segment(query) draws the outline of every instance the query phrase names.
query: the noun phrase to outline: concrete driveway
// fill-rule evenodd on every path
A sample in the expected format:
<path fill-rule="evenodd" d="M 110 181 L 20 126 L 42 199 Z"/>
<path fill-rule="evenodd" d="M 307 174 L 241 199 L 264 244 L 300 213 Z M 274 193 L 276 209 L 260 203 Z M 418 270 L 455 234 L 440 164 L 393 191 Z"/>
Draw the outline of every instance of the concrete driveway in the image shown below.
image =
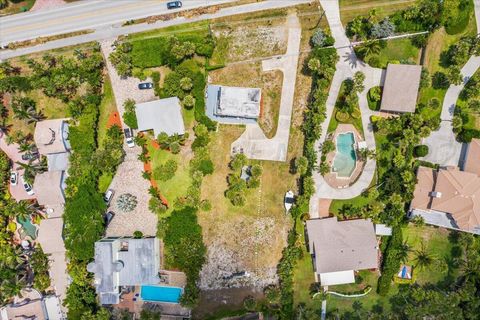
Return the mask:
<path fill-rule="evenodd" d="M 124 142 L 124 149 L 126 153 L 125 161 L 119 166 L 110 186 L 115 192 L 109 210 L 115 211 L 115 216 L 107 228 L 106 233 L 107 236 L 132 236 L 134 231 L 141 231 L 144 235 L 153 236 L 156 234 L 157 224 L 157 216 L 148 209 L 148 202 L 150 198 L 148 191 L 150 187 L 150 182 L 142 177 L 144 169 L 143 162 L 139 161 L 137 156 L 141 153 L 141 149 L 138 145 L 130 149 Z M 121 79 L 108 59 L 109 54 L 113 51 L 111 46 L 113 39 L 101 43 L 102 52 L 105 57 L 118 111 L 120 115 L 123 125 L 123 116 L 124 110 L 123 103 L 128 99 L 132 99 L 138 102 L 143 102 L 159 99 L 154 96 L 153 90 L 139 90 L 137 86 L 140 81 L 134 78 Z M 129 193 L 136 196 L 138 203 L 136 207 L 133 211 L 126 213 L 122 213 L 116 205 L 117 198 L 124 193 Z"/>
<path fill-rule="evenodd" d="M 271 140 L 267 138 L 257 123 L 246 125 L 246 130 L 237 140 L 232 143 L 232 154 L 241 150 L 248 158 L 252 159 L 276 161 L 286 161 L 294 96 L 299 53 L 301 36 L 301 28 L 299 20 L 296 15 L 290 15 L 287 19 L 287 25 L 289 29 L 287 51 L 284 56 L 268 60 L 262 61 L 262 71 L 279 70 L 283 72 L 283 79 L 277 132 Z"/>

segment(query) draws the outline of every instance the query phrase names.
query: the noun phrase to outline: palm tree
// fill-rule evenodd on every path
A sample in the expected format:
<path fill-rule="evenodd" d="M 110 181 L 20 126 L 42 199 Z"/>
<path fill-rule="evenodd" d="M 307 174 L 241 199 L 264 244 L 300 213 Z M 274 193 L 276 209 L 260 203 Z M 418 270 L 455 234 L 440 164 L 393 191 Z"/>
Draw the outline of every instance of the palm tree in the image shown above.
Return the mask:
<path fill-rule="evenodd" d="M 381 47 L 381 46 L 379 41 L 367 41 L 358 47 L 358 52 L 362 58 L 365 58 L 371 55 L 380 53 Z"/>
<path fill-rule="evenodd" d="M 36 149 L 36 145 L 32 141 L 24 140 L 20 142 L 18 149 L 21 152 L 30 152 Z"/>
<path fill-rule="evenodd" d="M 405 240 L 401 245 L 398 251 L 398 255 L 397 258 L 403 263 L 404 263 L 408 260 L 408 256 L 411 251 L 410 247 L 407 242 L 407 240 Z"/>
<path fill-rule="evenodd" d="M 425 269 L 423 268 L 427 267 L 433 263 L 434 259 L 432 255 L 428 252 L 423 244 L 420 250 L 415 251 L 416 256 L 414 261 L 415 261 L 416 266 L 420 269 Z"/>
<path fill-rule="evenodd" d="M 28 163 L 16 162 L 21 168 L 20 169 L 20 170 L 24 170 L 24 174 L 23 175 L 26 181 L 30 183 L 32 182 L 36 174 L 41 173 L 47 170 L 47 168 L 48 168 L 46 164 L 41 162 L 39 163 L 33 163 L 34 159 L 30 159 Z"/>
<path fill-rule="evenodd" d="M 31 216 L 31 215 L 35 214 L 40 211 L 40 207 L 35 201 L 34 203 L 26 201 L 22 201 L 18 202 L 12 202 L 10 209 L 11 214 L 12 213 L 18 218 L 22 220 L 28 220 Z"/>
<path fill-rule="evenodd" d="M 37 122 L 45 118 L 41 112 L 37 112 L 36 107 L 35 101 L 29 98 L 25 97 L 15 97 L 12 102 L 12 107 L 14 114 L 14 118 L 21 119 L 26 119 L 28 123 Z"/>

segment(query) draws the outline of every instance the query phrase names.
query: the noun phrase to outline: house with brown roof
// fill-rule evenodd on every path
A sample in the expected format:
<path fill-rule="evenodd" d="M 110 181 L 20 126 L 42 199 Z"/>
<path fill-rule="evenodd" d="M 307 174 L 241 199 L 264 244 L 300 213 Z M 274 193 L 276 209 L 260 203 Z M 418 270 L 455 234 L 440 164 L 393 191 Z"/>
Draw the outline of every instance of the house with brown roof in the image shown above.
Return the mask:
<path fill-rule="evenodd" d="M 480 234 L 480 177 L 477 173 L 464 171 L 460 171 L 457 167 L 449 167 L 437 170 L 420 166 L 417 172 L 417 182 L 410 208 L 410 217 L 421 216 L 427 224 L 439 226 L 457 230 Z"/>
<path fill-rule="evenodd" d="M 68 124 L 65 119 L 55 119 L 51 120 L 46 120 L 37 122 L 34 134 L 34 140 L 40 154 L 47 157 L 49 171 L 53 171 L 66 170 L 68 166 L 68 158 L 71 147 L 68 137 L 69 133 L 69 129 Z"/>
<path fill-rule="evenodd" d="M 313 261 L 315 276 L 315 280 L 324 286 L 351 283 L 355 282 L 354 271 L 378 268 L 378 245 L 373 224 L 369 219 L 365 219 L 338 221 L 336 217 L 307 220 L 306 225 L 309 248 Z"/>
<path fill-rule="evenodd" d="M 36 175 L 33 188 L 36 191 L 37 201 L 41 206 L 65 204 L 65 198 L 64 191 L 66 187 L 65 178 L 65 171 L 48 171 L 43 173 Z"/>
<path fill-rule="evenodd" d="M 387 112 L 398 113 L 415 112 L 421 75 L 422 67 L 418 65 L 394 64 L 388 64 L 387 68 L 382 97 L 380 110 Z"/>

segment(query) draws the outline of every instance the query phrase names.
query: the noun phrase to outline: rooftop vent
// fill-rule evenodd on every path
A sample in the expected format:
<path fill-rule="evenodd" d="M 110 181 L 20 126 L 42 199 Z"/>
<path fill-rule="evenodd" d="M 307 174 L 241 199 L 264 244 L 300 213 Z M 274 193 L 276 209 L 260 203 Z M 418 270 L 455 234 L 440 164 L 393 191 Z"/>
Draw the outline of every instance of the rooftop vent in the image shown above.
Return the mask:
<path fill-rule="evenodd" d="M 441 198 L 442 194 L 442 193 L 437 191 L 433 191 L 432 193 L 431 191 L 431 197 L 437 198 Z"/>

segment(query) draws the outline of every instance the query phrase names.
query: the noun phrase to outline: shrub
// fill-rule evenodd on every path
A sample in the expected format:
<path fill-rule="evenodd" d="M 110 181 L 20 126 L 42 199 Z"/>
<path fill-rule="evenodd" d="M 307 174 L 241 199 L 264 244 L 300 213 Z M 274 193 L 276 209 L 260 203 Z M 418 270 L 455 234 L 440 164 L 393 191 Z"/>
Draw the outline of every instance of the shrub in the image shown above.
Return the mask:
<path fill-rule="evenodd" d="M 436 72 L 433 74 L 432 81 L 432 85 L 434 89 L 448 89 L 449 85 L 450 87 L 450 82 L 446 74 L 442 72 Z"/>
<path fill-rule="evenodd" d="M 155 180 L 167 181 L 173 178 L 178 167 L 176 160 L 170 159 L 163 164 L 157 167 L 153 170 L 153 176 Z"/>
<path fill-rule="evenodd" d="M 200 209 L 203 211 L 210 211 L 212 207 L 211 202 L 208 200 L 202 200 L 200 203 Z"/>
<path fill-rule="evenodd" d="M 394 35 L 395 31 L 395 25 L 389 21 L 388 17 L 387 17 L 379 23 L 373 25 L 371 31 L 371 36 L 374 38 L 385 38 Z"/>
<path fill-rule="evenodd" d="M 192 109 L 192 108 L 195 104 L 195 98 L 191 95 L 186 95 L 183 99 L 183 106 L 187 109 Z"/>
<path fill-rule="evenodd" d="M 337 111 L 335 115 L 336 120 L 340 122 L 347 122 L 349 120 L 350 116 L 347 112 Z"/>
<path fill-rule="evenodd" d="M 427 145 L 419 145 L 414 148 L 414 153 L 415 157 L 425 157 L 428 153 L 429 149 Z"/>
<path fill-rule="evenodd" d="M 355 108 L 351 114 L 351 117 L 354 119 L 360 119 L 361 117 L 361 113 L 359 109 L 357 107 L 356 110 Z"/>
<path fill-rule="evenodd" d="M 136 114 L 135 108 L 136 109 L 135 101 L 131 99 L 129 99 L 125 101 L 124 105 L 125 111 L 123 115 L 123 119 L 125 124 L 131 128 L 133 129 L 137 129 L 139 127 L 138 126 Z"/>
<path fill-rule="evenodd" d="M 137 230 L 138 231 L 134 231 L 133 236 L 135 239 L 141 239 L 143 237 L 143 233 L 142 232 Z"/>
<path fill-rule="evenodd" d="M 257 306 L 257 303 L 254 297 L 252 296 L 248 296 L 244 299 L 243 304 L 245 309 L 249 311 L 255 311 Z"/>
<path fill-rule="evenodd" d="M 137 205 L 138 202 L 136 196 L 133 195 L 129 193 L 125 193 L 125 194 L 120 195 L 116 203 L 120 211 L 125 212 L 130 212 L 134 210 Z"/>
<path fill-rule="evenodd" d="M 387 247 L 384 253 L 384 258 L 382 266 L 382 274 L 378 281 L 377 291 L 379 295 L 386 296 L 390 289 L 391 284 L 393 277 L 398 271 L 400 267 L 401 262 L 398 256 L 403 241 L 401 227 L 393 227 L 392 235 L 389 239 Z"/>
<path fill-rule="evenodd" d="M 201 159 L 199 163 L 197 169 L 204 175 L 208 175 L 213 173 L 214 171 L 214 166 L 213 162 L 209 159 Z"/>

